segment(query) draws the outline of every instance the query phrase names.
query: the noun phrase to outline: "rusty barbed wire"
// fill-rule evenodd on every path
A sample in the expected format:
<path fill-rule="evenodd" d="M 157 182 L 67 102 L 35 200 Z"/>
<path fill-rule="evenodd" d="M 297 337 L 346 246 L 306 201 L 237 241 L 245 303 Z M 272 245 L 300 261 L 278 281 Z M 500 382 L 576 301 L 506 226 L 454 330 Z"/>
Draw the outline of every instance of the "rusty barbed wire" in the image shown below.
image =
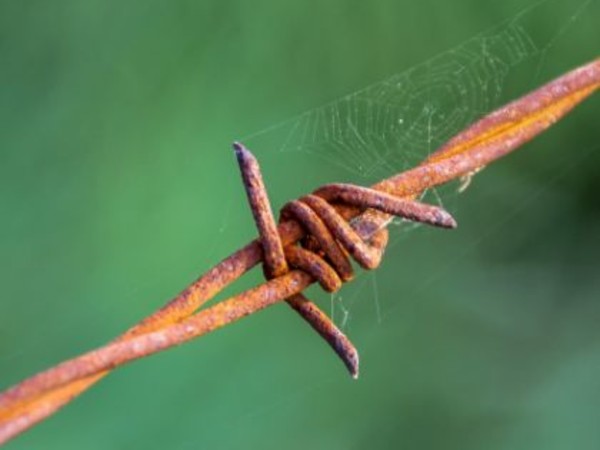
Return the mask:
<path fill-rule="evenodd" d="M 375 269 L 379 264 L 388 241 L 388 232 L 386 228 L 379 229 L 368 241 L 363 240 L 329 202 L 333 201 L 365 210 L 369 208 L 418 222 L 446 228 L 454 228 L 457 224 L 449 213 L 440 208 L 402 199 L 372 189 L 346 184 L 333 184 L 322 187 L 312 194 L 290 202 L 282 207 L 280 221 L 296 220 L 306 232 L 305 245 L 290 244 L 284 247 L 273 216 L 258 162 L 252 153 L 240 143 L 233 143 L 236 153 L 249 203 L 256 223 L 263 252 L 264 272 L 267 279 L 279 277 L 289 272 L 289 266 L 311 275 L 326 292 L 334 292 L 340 289 L 343 282 L 351 281 L 354 276 L 348 253 L 366 270 Z M 346 336 L 319 307 L 300 293 L 285 300 L 319 333 L 343 361 L 353 378 L 358 378 L 359 362 L 357 350 Z"/>
<path fill-rule="evenodd" d="M 231 323 L 283 300 L 287 300 L 330 344 L 342 358 L 351 372 L 358 363 L 352 361 L 356 351 L 349 341 L 313 303 L 301 296 L 304 289 L 316 280 L 317 269 L 326 271 L 332 258 L 326 255 L 327 265 L 307 254 L 323 257 L 310 241 L 299 247 L 298 241 L 306 236 L 306 231 L 295 219 L 304 206 L 288 206 L 275 232 L 270 207 L 256 219 L 257 225 L 272 234 L 272 241 L 262 236 L 222 261 L 194 282 L 173 300 L 110 343 L 31 377 L 0 394 L 0 445 L 16 436 L 55 412 L 118 366 L 185 342 Z M 378 264 L 388 234 L 385 228 L 395 213 L 414 219 L 422 218 L 435 225 L 452 225 L 451 218 L 438 209 L 423 210 L 427 205 L 416 206 L 414 199 L 427 189 L 470 174 L 512 151 L 549 127 L 600 87 L 600 58 L 572 71 L 488 115 L 453 138 L 418 166 L 381 182 L 369 189 L 346 185 L 329 185 L 300 200 L 327 226 L 335 229 L 330 242 L 340 242 L 354 257 L 359 256 L 367 268 Z M 199 307 L 264 259 L 267 282 L 198 312 Z M 318 280 L 328 289 L 338 288 L 338 284 L 330 272 L 333 282 L 327 285 L 325 278 Z M 338 266 L 333 264 L 335 274 L 341 280 L 349 275 L 338 272 Z M 334 210 L 330 209 L 329 203 L 342 202 Z M 304 224 L 307 228 L 317 223 L 311 219 Z M 361 242 L 367 246 L 363 252 L 357 249 Z M 266 256 L 274 247 L 276 254 Z M 387 200 L 396 206 L 388 208 Z M 263 245 L 271 250 L 263 252 Z"/>
<path fill-rule="evenodd" d="M 259 237 L 263 251 L 263 265 L 265 276 L 267 280 L 279 277 L 289 272 L 288 259 L 293 267 L 303 266 L 306 273 L 312 273 L 314 278 L 319 280 L 324 289 L 333 292 L 341 287 L 341 281 L 335 272 L 330 273 L 328 264 L 322 264 L 322 258 L 313 257 L 313 253 L 308 252 L 302 257 L 302 251 L 293 246 L 288 246 L 285 250 L 275 222 L 258 163 L 252 154 L 242 144 L 234 143 L 236 153 L 249 203 L 259 232 Z M 298 293 L 285 300 L 294 310 L 312 326 L 315 331 L 325 339 L 345 364 L 352 376 L 356 377 L 358 373 L 358 351 L 347 337 L 319 307 L 305 297 L 302 293 Z"/>

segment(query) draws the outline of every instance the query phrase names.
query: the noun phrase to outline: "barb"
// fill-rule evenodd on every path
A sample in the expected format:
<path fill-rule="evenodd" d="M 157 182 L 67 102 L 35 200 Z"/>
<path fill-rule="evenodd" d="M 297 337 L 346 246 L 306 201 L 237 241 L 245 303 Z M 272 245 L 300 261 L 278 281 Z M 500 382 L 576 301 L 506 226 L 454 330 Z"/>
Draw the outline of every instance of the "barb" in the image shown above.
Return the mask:
<path fill-rule="evenodd" d="M 334 272 L 333 276 L 327 271 L 328 267 L 320 264 L 321 260 L 312 260 L 307 254 L 302 258 L 300 251 L 291 251 L 296 247 L 288 247 L 285 252 L 277 228 L 266 192 L 258 163 L 253 155 L 242 145 L 238 143 L 233 143 L 250 205 L 259 233 L 260 241 L 263 248 L 263 265 L 266 279 L 276 278 L 289 272 L 287 258 L 294 267 L 304 267 L 305 272 L 310 273 L 323 284 L 323 280 L 327 280 L 325 288 L 332 291 L 341 288 L 341 283 Z M 344 333 L 340 330 L 336 326 L 318 306 L 299 293 L 285 300 L 326 341 L 338 355 L 346 366 L 353 377 L 358 377 L 358 352 Z M 317 275 L 313 268 L 323 275 Z"/>
<path fill-rule="evenodd" d="M 367 269 L 375 269 L 379 264 L 388 240 L 387 229 L 381 229 L 366 243 L 327 201 L 340 201 L 363 210 L 370 208 L 427 224 L 449 228 L 455 227 L 456 223 L 450 214 L 440 208 L 402 199 L 371 189 L 345 184 L 328 185 L 297 201 L 290 202 L 283 207 L 281 216 L 283 220 L 296 220 L 308 234 L 305 247 L 290 244 L 284 248 L 274 220 L 258 162 L 249 150 L 237 142 L 234 146 L 251 209 L 257 226 L 263 251 L 264 271 L 267 279 L 273 279 L 289 272 L 288 264 L 311 275 L 327 292 L 334 292 L 341 288 L 342 282 L 353 279 L 353 272 L 347 253 L 351 254 L 361 266 Z M 312 302 L 300 293 L 289 298 L 285 301 L 318 332 L 339 356 L 354 379 L 358 377 L 358 352 L 344 333 Z"/>
<path fill-rule="evenodd" d="M 316 279 L 331 290 L 338 284 L 329 285 L 314 272 L 309 272 L 309 266 L 332 267 L 340 280 L 348 276 L 325 250 L 326 265 L 316 263 L 313 257 L 302 258 L 308 254 L 313 255 L 314 242 L 301 247 L 294 244 L 306 235 L 306 230 L 295 220 L 287 220 L 285 216 L 275 234 L 286 251 L 265 266 L 266 272 L 284 269 L 282 262 L 296 265 L 303 270 L 291 270 L 275 277 L 263 284 L 197 313 L 198 308 L 265 258 L 263 248 L 278 242 L 265 243 L 266 239 L 254 241 L 224 260 L 197 280 L 164 307 L 145 319 L 111 343 L 35 375 L 0 394 L 0 444 L 7 441 L 55 412 L 115 368 L 130 361 L 177 345 L 229 324 L 278 302 L 299 294 Z M 369 193 L 350 186 L 325 187 L 299 201 L 300 206 L 288 206 L 284 213 L 298 219 L 302 214 L 310 215 L 304 206 L 314 213 L 334 237 L 318 244 L 323 248 L 338 240 L 366 268 L 378 265 L 387 235 L 384 229 L 391 219 L 390 214 L 401 213 L 417 219 L 419 214 L 431 223 L 452 225 L 451 218 L 434 211 L 415 211 L 413 199 L 428 188 L 465 176 L 514 150 L 553 124 L 600 87 L 600 60 L 596 60 L 565 75 L 489 115 L 456 136 L 417 167 L 376 184 Z M 302 315 L 312 325 L 326 323 L 323 312 L 310 307 Z M 316 236 L 312 228 L 318 221 L 312 219 L 303 223 L 311 235 Z M 328 201 L 341 201 L 343 205 L 336 205 L 335 214 Z M 363 252 L 356 247 L 370 244 Z M 391 198 L 381 196 L 381 192 L 390 194 Z"/>

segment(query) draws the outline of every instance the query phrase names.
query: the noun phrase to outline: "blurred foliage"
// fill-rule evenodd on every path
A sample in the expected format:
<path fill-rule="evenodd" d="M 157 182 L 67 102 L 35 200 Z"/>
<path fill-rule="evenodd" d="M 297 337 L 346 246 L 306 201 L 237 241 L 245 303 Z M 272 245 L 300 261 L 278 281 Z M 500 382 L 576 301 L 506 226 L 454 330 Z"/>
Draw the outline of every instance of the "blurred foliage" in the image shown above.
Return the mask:
<path fill-rule="evenodd" d="M 515 0 L 490 3 L 467 0 L 450 2 L 346 1 L 191 1 L 0 1 L 0 271 L 3 289 L 0 305 L 0 387 L 4 388 L 63 359 L 102 344 L 171 298 L 195 277 L 255 235 L 229 143 L 448 51 L 480 32 L 518 17 L 534 4 Z M 454 233 L 394 226 L 395 241 L 378 273 L 362 275 L 332 300 L 334 311 L 361 351 L 362 377 L 352 382 L 329 350 L 286 307 L 275 307 L 216 334 L 121 369 L 54 417 L 6 446 L 11 449 L 199 448 L 446 449 L 595 449 L 599 447 L 600 332 L 597 325 L 599 314 L 600 192 L 599 98 L 594 97 L 560 124 L 516 154 L 480 173 L 464 195 L 455 195 L 456 185 L 440 192 L 442 202 L 455 214 L 461 227 Z M 545 1 L 523 19 L 527 31 L 543 43 L 503 81 L 498 105 L 598 55 L 600 1 Z M 314 152 L 287 152 L 257 147 L 274 206 L 324 183 L 339 180 L 372 182 Z M 331 298 L 315 290 L 310 293 L 328 309 Z M 237 287 L 249 286 L 261 278 L 257 271 Z"/>

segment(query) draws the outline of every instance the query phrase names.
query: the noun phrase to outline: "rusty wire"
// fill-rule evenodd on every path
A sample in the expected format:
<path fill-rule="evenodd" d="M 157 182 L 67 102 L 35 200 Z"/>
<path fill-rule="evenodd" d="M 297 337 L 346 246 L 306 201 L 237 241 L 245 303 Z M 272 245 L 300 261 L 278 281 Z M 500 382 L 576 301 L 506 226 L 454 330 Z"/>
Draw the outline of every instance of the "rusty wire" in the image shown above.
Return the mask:
<path fill-rule="evenodd" d="M 442 210 L 415 203 L 414 199 L 427 189 L 470 174 L 512 151 L 549 127 L 600 87 L 600 59 L 572 71 L 488 115 L 454 137 L 417 167 L 384 180 L 368 189 L 345 185 L 328 185 L 284 209 L 283 221 L 275 228 L 266 194 L 252 207 L 261 237 L 222 261 L 193 283 L 174 299 L 110 343 L 31 377 L 0 394 L 0 444 L 4 443 L 52 414 L 118 366 L 193 339 L 285 299 L 324 337 L 342 358 L 352 374 L 358 371 L 358 356 L 352 344 L 318 308 L 300 293 L 317 279 L 326 289 L 338 289 L 340 282 L 351 276 L 343 271 L 343 262 L 333 263 L 330 252 L 325 259 L 310 239 L 302 247 L 297 244 L 308 233 L 296 219 L 303 213 L 314 217 L 303 225 L 310 228 L 321 221 L 333 236 L 321 241 L 326 246 L 339 242 L 368 269 L 377 266 L 387 238 L 386 226 L 394 214 L 437 225 L 453 226 L 453 219 Z M 253 267 L 263 260 L 267 282 L 208 308 L 195 312 L 206 302 Z M 261 175 L 258 171 L 246 173 L 241 160 L 242 174 Z M 327 271 L 329 279 L 317 275 L 318 270 Z M 330 202 L 336 204 L 335 213 L 329 206 Z"/>
<path fill-rule="evenodd" d="M 289 244 L 284 247 L 274 219 L 258 163 L 253 154 L 240 143 L 235 142 L 234 146 L 251 209 L 259 232 L 259 237 L 263 251 L 263 267 L 267 279 L 277 278 L 289 272 L 289 267 L 300 270 L 310 275 L 328 292 L 334 292 L 340 289 L 343 283 L 352 280 L 354 275 L 348 255 L 352 256 L 364 269 L 373 270 L 379 265 L 388 240 L 388 230 L 384 227 L 374 233 L 368 241 L 363 240 L 329 202 L 335 202 L 365 210 L 369 208 L 418 222 L 446 228 L 454 228 L 457 224 L 450 214 L 441 208 L 403 199 L 372 189 L 346 184 L 333 184 L 324 186 L 312 194 L 290 202 L 282 207 L 280 221 L 296 220 L 308 234 L 303 245 Z M 285 300 L 324 338 L 345 364 L 353 378 L 357 378 L 359 369 L 358 352 L 347 337 L 318 306 L 306 298 L 301 292 Z"/>

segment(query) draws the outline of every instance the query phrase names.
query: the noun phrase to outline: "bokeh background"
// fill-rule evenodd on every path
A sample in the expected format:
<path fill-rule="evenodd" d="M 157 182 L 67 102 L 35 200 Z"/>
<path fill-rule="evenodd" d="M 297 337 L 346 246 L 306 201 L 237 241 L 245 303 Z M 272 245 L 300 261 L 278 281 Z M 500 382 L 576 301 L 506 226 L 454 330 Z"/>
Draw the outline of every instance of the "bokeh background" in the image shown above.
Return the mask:
<path fill-rule="evenodd" d="M 237 138 L 249 143 L 260 159 L 275 207 L 328 181 L 367 183 L 407 167 L 480 114 L 600 54 L 600 1 L 450 1 L 168 1 L 0 1 L 0 389 L 59 361 L 103 344 L 174 296 L 194 278 L 256 235 L 229 144 Z M 314 289 L 309 292 L 345 328 L 361 351 L 361 379 L 351 381 L 331 351 L 283 304 L 186 345 L 121 368 L 55 416 L 7 445 L 9 449 L 251 449 L 566 449 L 597 449 L 600 445 L 600 262 L 600 155 L 600 98 L 593 97 L 545 135 L 480 173 L 461 196 L 454 185 L 426 196 L 454 213 L 461 226 L 452 232 L 393 225 L 394 239 L 381 268 L 374 274 L 362 274 L 333 298 Z M 359 159 L 343 156 L 346 144 L 281 147 L 277 124 L 402 72 L 423 81 L 403 119 L 413 124 L 432 105 L 426 142 L 364 152 Z M 453 98 L 434 74 L 445 69 L 447 61 L 467 61 L 511 47 L 509 30 L 515 23 L 531 40 L 511 66 L 494 68 L 462 94 L 470 99 L 450 129 L 441 127 L 454 112 Z M 259 282 L 261 271 L 254 271 L 228 294 Z M 476 35 L 494 29 L 495 49 L 488 49 Z M 376 159 L 384 162 L 372 170 L 363 169 Z"/>

